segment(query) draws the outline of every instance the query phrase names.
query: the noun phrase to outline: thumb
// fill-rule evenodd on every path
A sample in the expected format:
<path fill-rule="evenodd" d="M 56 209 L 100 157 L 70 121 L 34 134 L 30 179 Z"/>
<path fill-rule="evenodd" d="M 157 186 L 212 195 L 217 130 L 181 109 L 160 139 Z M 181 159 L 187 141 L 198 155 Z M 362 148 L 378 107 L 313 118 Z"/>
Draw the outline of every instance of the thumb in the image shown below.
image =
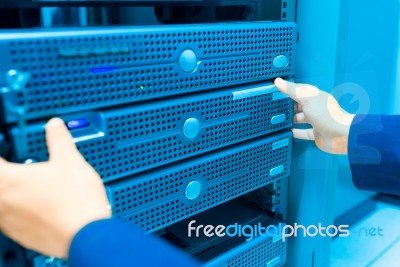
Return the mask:
<path fill-rule="evenodd" d="M 69 159 L 71 155 L 75 155 L 79 153 L 74 143 L 71 135 L 64 123 L 62 119 L 56 118 L 52 118 L 46 125 L 46 140 L 49 153 L 50 161 L 55 160 L 62 160 Z"/>

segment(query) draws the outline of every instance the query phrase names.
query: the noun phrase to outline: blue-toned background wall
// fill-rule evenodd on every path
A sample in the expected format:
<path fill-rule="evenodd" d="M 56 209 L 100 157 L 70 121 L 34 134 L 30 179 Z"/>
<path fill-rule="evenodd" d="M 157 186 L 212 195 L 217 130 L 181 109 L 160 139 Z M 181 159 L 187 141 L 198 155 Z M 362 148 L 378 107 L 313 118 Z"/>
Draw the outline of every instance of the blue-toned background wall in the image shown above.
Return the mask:
<path fill-rule="evenodd" d="M 350 112 L 361 113 L 390 114 L 396 112 L 396 95 L 399 91 L 396 87 L 399 72 L 397 59 L 399 44 L 399 14 L 400 2 L 396 0 L 391 0 L 383 2 L 367 0 L 352 0 L 350 1 L 341 1 L 338 40 L 338 47 L 335 84 L 341 89 L 336 90 L 336 95 L 344 107 Z M 356 190 L 351 181 L 351 176 L 348 166 L 347 157 L 341 157 L 339 161 L 338 184 L 335 201 L 336 217 L 341 216 L 373 194 Z"/>
<path fill-rule="evenodd" d="M 327 1 L 304 0 L 297 3 L 297 21 L 300 37 L 295 82 L 311 83 L 326 91 L 333 93 L 348 111 L 359 113 L 399 113 L 400 109 L 397 100 L 400 96 L 399 89 L 399 15 L 400 1 L 396 0 L 383 1 L 361 0 Z M 293 175 L 290 180 L 289 223 L 299 222 L 306 225 L 320 223 L 330 224 L 350 213 L 372 198 L 376 194 L 357 190 L 353 185 L 346 156 L 332 157 L 317 150 L 313 144 L 302 142 L 297 142 L 294 149 Z M 289 244 L 289 253 L 288 266 L 330 266 L 330 241 L 326 238 L 295 238 Z"/>

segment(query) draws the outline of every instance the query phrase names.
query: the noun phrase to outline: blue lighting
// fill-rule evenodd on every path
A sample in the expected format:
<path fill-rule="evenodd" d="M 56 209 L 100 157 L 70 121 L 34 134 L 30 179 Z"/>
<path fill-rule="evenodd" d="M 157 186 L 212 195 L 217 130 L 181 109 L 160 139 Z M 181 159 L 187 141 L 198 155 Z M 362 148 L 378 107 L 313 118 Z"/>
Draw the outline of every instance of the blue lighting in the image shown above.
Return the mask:
<path fill-rule="evenodd" d="M 112 71 L 118 69 L 118 67 L 114 66 L 104 66 L 100 67 L 96 67 L 91 69 L 90 71 L 93 73 L 103 73 Z"/>
<path fill-rule="evenodd" d="M 68 121 L 67 124 L 68 129 L 72 130 L 75 129 L 86 127 L 90 124 L 88 120 L 86 118 L 82 118 L 80 119 L 76 119 Z"/>

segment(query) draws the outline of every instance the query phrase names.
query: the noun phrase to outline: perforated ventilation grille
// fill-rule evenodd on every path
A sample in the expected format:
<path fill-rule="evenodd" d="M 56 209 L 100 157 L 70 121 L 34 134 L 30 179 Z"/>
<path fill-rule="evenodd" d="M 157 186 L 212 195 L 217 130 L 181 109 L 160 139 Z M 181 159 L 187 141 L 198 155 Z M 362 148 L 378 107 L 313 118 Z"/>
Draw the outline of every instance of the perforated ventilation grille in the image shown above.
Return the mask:
<path fill-rule="evenodd" d="M 226 91 L 213 94 L 200 95 L 177 104 L 178 100 L 165 102 L 152 106 L 146 106 L 139 108 L 121 109 L 120 111 L 103 113 L 108 134 L 103 138 L 95 139 L 78 143 L 78 148 L 90 164 L 98 171 L 105 181 L 109 181 L 181 159 L 262 135 L 291 127 L 292 109 L 292 101 L 287 98 L 273 101 L 271 94 L 252 97 L 233 101 L 231 91 Z M 43 126 L 27 127 L 28 152 L 23 152 L 19 142 L 19 136 L 14 136 L 15 149 L 18 161 L 23 161 L 28 158 L 34 158 L 42 161 L 47 159 Z M 183 124 L 189 117 L 196 117 L 200 122 L 201 128 L 197 137 L 193 139 L 186 138 L 182 133 Z M 270 122 L 272 117 L 279 114 L 285 114 L 287 119 L 283 122 L 275 125 Z"/>
<path fill-rule="evenodd" d="M 245 250 L 231 259 L 226 262 L 226 264 L 219 265 L 217 266 L 238 267 L 273 267 L 283 266 L 286 261 L 286 245 L 280 239 L 274 243 L 272 238 L 269 238 L 264 241 L 256 245 Z M 273 260 L 274 264 L 266 265 Z M 274 261 L 278 256 L 279 260 Z M 217 267 L 216 265 L 212 267 Z"/>
<path fill-rule="evenodd" d="M 134 30 L 127 28 L 110 30 L 106 33 L 89 32 L 85 34 L 73 36 L 25 38 L 20 40 L 6 40 L 4 53 L 10 53 L 10 62 L 4 63 L 3 70 L 14 69 L 31 73 L 31 78 L 26 87 L 26 97 L 20 94 L 10 102 L 27 106 L 26 118 L 35 118 L 121 104 L 154 98 L 264 80 L 278 76 L 293 75 L 292 60 L 296 30 L 294 24 L 278 22 L 275 23 L 255 23 L 221 24 L 194 26 L 188 25 L 184 27 L 164 26 L 148 29 L 147 33 L 142 29 Z M 195 72 L 188 74 L 182 71 L 178 63 L 179 55 L 186 49 L 192 49 L 196 53 L 199 64 Z M 289 58 L 288 66 L 278 70 L 272 66 L 273 58 L 282 54 Z M 11 112 L 6 112 L 7 121 L 16 121 L 16 115 Z"/>
<path fill-rule="evenodd" d="M 288 6 L 288 1 L 286 0 L 282 0 L 282 1 L 281 5 L 282 3 L 281 9 L 282 7 L 281 14 L 281 19 L 284 21 L 288 21 L 288 11 L 289 13 Z"/>
<path fill-rule="evenodd" d="M 286 133 L 276 137 L 266 138 L 254 144 L 250 143 L 239 149 L 228 149 L 209 158 L 205 158 L 180 165 L 171 170 L 165 169 L 157 173 L 153 173 L 143 176 L 139 176 L 140 180 L 131 179 L 127 181 L 122 181 L 109 186 L 112 198 L 113 210 L 115 214 L 147 231 L 153 231 L 210 208 L 268 184 L 276 180 L 289 175 L 290 171 L 291 138 L 290 134 Z M 186 187 L 193 179 L 202 182 L 202 192 L 197 199 L 190 201 L 186 199 L 185 194 Z M 289 138 L 289 145 L 273 150 L 272 143 Z M 272 177 L 269 172 L 273 167 L 284 166 L 284 171 L 278 175 Z"/>

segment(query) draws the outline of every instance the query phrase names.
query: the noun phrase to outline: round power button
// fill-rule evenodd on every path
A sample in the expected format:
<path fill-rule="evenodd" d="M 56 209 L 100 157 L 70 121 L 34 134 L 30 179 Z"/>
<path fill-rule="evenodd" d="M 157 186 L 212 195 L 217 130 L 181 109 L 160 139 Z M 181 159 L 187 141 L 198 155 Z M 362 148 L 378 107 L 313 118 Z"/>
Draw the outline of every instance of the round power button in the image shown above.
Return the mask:
<path fill-rule="evenodd" d="M 273 60 L 273 66 L 278 69 L 281 69 L 287 66 L 288 64 L 288 60 L 287 56 L 283 55 L 280 55 L 276 56 Z"/>
<path fill-rule="evenodd" d="M 198 134 L 200 130 L 200 122 L 195 118 L 190 118 L 186 120 L 183 126 L 183 132 L 184 136 L 190 139 L 191 139 L 195 138 Z"/>
<path fill-rule="evenodd" d="M 189 73 L 194 71 L 197 67 L 197 59 L 196 55 L 193 50 L 187 49 L 181 53 L 181 54 L 179 58 L 179 65 L 183 71 Z"/>
<path fill-rule="evenodd" d="M 201 184 L 200 182 L 195 180 L 196 181 L 191 181 L 187 186 L 185 191 L 185 195 L 187 199 L 192 200 L 196 199 L 200 194 L 201 192 Z"/>

